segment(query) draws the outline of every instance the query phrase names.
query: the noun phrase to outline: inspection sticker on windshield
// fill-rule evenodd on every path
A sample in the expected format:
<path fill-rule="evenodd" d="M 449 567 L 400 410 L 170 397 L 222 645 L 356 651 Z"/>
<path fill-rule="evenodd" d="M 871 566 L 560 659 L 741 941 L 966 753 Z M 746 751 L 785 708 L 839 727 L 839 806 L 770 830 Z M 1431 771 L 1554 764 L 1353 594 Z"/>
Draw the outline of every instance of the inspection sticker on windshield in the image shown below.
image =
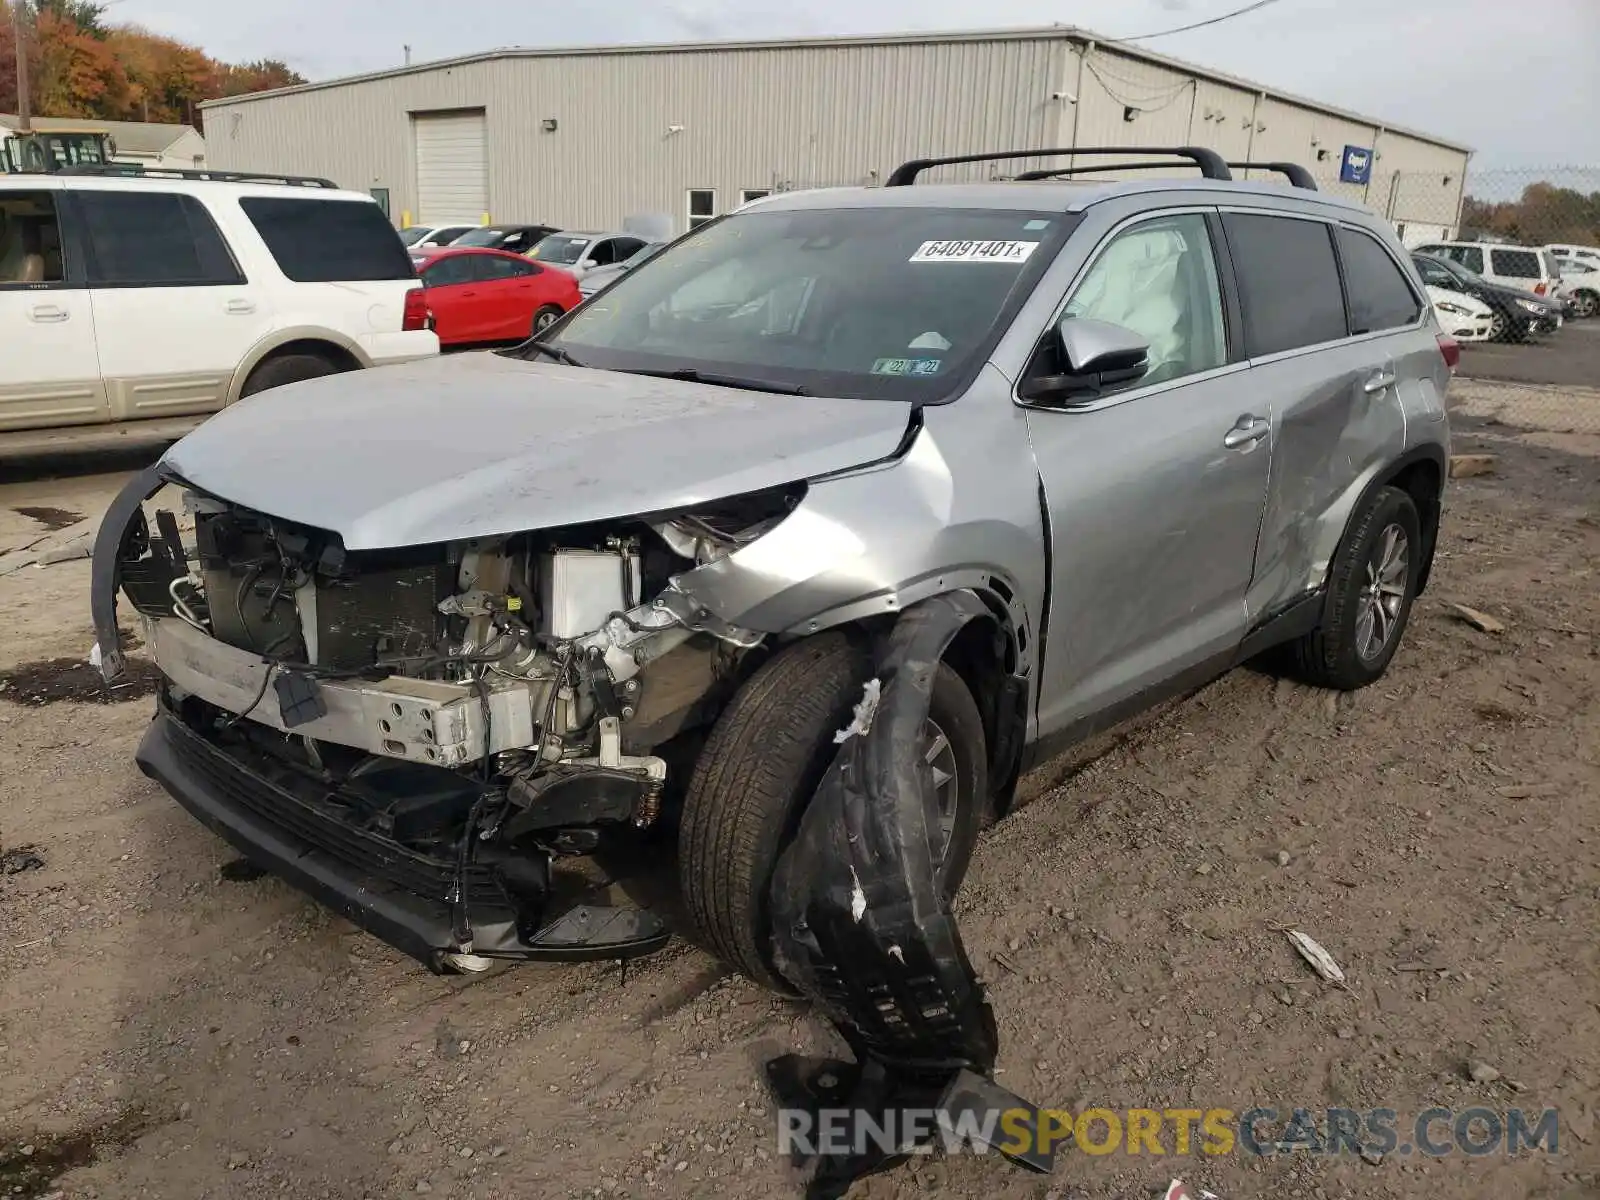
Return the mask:
<path fill-rule="evenodd" d="M 937 374 L 942 365 L 942 360 L 935 358 L 880 358 L 875 360 L 871 370 L 871 374 L 880 375 L 909 376 L 929 376 Z"/>
<path fill-rule="evenodd" d="M 961 262 L 984 261 L 1016 264 L 1024 262 L 1039 245 L 1037 241 L 989 240 L 985 241 L 929 241 L 922 243 L 911 257 L 909 262 Z"/>

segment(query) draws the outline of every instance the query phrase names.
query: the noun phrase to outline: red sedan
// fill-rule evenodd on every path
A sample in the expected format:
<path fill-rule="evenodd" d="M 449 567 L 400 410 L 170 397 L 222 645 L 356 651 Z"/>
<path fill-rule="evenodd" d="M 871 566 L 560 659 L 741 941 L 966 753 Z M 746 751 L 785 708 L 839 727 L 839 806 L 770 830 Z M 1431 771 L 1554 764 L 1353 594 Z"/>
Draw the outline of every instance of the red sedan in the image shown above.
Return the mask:
<path fill-rule="evenodd" d="M 445 247 L 417 261 L 418 272 L 443 346 L 525 339 L 547 327 L 568 310 L 576 306 L 581 300 L 575 277 L 557 267 L 536 263 L 522 256 L 491 249 Z"/>

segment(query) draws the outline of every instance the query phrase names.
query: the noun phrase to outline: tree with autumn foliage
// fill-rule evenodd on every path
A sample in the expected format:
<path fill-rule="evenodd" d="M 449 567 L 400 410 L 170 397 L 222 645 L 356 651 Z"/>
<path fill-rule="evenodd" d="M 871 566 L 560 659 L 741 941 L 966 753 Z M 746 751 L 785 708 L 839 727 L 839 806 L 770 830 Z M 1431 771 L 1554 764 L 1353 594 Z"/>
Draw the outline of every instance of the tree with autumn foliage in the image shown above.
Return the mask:
<path fill-rule="evenodd" d="M 200 49 L 136 26 L 111 24 L 104 19 L 107 5 L 89 0 L 26 0 L 23 6 L 30 69 L 32 110 L 38 116 L 199 124 L 198 106 L 205 100 L 304 83 L 304 78 L 280 61 L 267 59 L 235 65 L 214 60 Z M 9 65 L 15 62 L 15 45 L 10 22 L 0 18 L 0 112 L 17 112 L 16 78 Z"/>
<path fill-rule="evenodd" d="M 1581 179 L 1574 179 L 1581 186 L 1562 186 L 1544 181 L 1527 185 L 1517 201 L 1494 203 L 1467 197 L 1463 206 L 1461 223 L 1463 228 L 1502 239 L 1533 245 L 1563 244 L 1600 245 L 1600 190 L 1584 190 Z M 1591 187 L 1600 183 L 1600 173 L 1587 173 Z"/>

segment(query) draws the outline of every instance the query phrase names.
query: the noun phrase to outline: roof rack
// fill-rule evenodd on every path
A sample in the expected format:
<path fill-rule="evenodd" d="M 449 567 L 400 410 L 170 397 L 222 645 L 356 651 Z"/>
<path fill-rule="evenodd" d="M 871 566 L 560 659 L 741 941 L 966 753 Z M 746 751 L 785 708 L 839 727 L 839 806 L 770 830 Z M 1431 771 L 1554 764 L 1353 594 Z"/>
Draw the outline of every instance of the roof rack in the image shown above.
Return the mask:
<path fill-rule="evenodd" d="M 1151 162 L 1146 161 L 1065 168 L 1044 168 L 1021 173 L 1013 178 L 1017 181 L 1035 181 L 1066 177 L 1074 175 L 1124 170 L 1130 171 L 1171 169 L 1192 166 L 1191 162 Z M 1285 175 L 1294 187 L 1313 191 L 1318 190 L 1317 182 L 1306 169 L 1298 164 L 1287 162 L 1230 162 L 1225 165 L 1232 170 L 1268 170 Z"/>
<path fill-rule="evenodd" d="M 202 181 L 275 183 L 292 186 L 338 189 L 339 185 L 325 178 L 282 174 L 159 167 L 147 167 L 136 164 L 107 163 L 103 164 L 80 164 L 61 168 L 54 174 L 63 175 L 131 178 L 177 178 Z"/>
<path fill-rule="evenodd" d="M 1064 155 L 1082 155 L 1171 154 L 1187 160 L 1199 168 L 1205 178 L 1230 182 L 1232 176 L 1225 161 L 1212 149 L 1197 147 L 1073 147 L 1065 148 L 1021 150 L 913 160 L 903 163 L 894 170 L 886 181 L 885 186 L 909 186 L 923 170 L 937 166 L 1025 158 L 1035 158 Z"/>
<path fill-rule="evenodd" d="M 1228 164 L 1231 169 L 1249 169 L 1270 171 L 1284 175 L 1294 187 L 1307 190 L 1319 190 L 1316 181 L 1304 167 L 1294 162 L 1233 162 Z"/>

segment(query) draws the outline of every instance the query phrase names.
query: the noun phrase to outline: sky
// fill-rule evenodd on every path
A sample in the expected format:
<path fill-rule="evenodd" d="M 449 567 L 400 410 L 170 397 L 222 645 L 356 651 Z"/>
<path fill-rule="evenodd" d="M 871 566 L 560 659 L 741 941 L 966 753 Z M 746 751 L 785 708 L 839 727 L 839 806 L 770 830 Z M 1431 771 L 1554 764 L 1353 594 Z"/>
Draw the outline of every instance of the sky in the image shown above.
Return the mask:
<path fill-rule="evenodd" d="M 1142 42 L 1145 48 L 1474 147 L 1476 169 L 1580 165 L 1600 169 L 1600 0 L 1275 0 L 1270 6 L 1208 28 Z M 114 0 L 106 16 L 189 41 L 226 61 L 279 57 L 313 80 L 401 65 L 407 43 L 416 62 L 508 46 L 567 46 L 631 42 L 689 41 L 1070 24 L 1113 38 L 1138 35 L 1206 19 L 1242 6 L 1245 0 L 983 0 L 807 0 L 802 4 L 757 0 L 581 0 L 572 6 L 544 0 L 478 0 L 462 9 L 431 0 L 276 0 L 258 5 L 210 0 Z"/>

